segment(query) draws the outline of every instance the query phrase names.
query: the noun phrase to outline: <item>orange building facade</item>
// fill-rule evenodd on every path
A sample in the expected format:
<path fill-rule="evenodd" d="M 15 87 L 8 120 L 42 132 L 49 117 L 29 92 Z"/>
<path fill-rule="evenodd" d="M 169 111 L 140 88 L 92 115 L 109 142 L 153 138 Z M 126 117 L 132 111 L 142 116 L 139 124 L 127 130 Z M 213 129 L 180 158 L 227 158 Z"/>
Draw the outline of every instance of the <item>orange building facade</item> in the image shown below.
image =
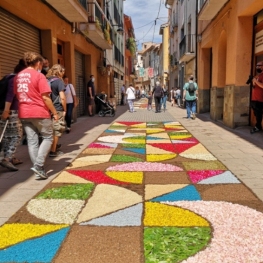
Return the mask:
<path fill-rule="evenodd" d="M 251 87 L 246 83 L 248 79 L 249 75 L 255 75 L 255 63 L 263 59 L 263 1 L 259 0 L 219 0 L 203 1 L 199 1 L 197 44 L 198 48 L 198 79 L 199 91 L 198 112 L 210 112 L 211 119 L 221 121 L 227 126 L 233 128 L 249 124 L 253 125 L 255 121 L 249 106 L 250 105 Z"/>

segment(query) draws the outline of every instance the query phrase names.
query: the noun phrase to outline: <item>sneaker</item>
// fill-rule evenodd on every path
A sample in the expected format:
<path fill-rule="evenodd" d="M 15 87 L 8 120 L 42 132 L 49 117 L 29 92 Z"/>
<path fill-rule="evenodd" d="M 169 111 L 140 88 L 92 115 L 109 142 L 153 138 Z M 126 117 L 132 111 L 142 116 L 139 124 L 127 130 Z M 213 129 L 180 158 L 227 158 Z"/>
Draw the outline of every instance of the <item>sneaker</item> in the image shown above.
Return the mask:
<path fill-rule="evenodd" d="M 251 134 L 262 131 L 262 129 L 260 129 L 255 126 L 254 128 L 250 130 L 250 132 Z"/>
<path fill-rule="evenodd" d="M 67 128 L 66 131 L 67 134 L 69 134 L 71 130 L 71 128 Z"/>
<path fill-rule="evenodd" d="M 192 115 L 192 119 L 195 120 L 196 116 L 194 112 Z"/>
<path fill-rule="evenodd" d="M 49 156 L 50 157 L 56 157 L 60 156 L 64 154 L 63 152 L 59 151 L 54 152 L 50 151 Z"/>
<path fill-rule="evenodd" d="M 35 174 L 38 179 L 38 176 L 40 180 L 40 178 L 44 179 L 47 179 L 48 177 L 44 169 L 44 167 L 41 167 L 37 165 L 34 165 L 31 169 Z"/>
<path fill-rule="evenodd" d="M 57 144 L 56 146 L 56 150 L 59 150 L 60 149 L 62 145 L 61 144 Z"/>
<path fill-rule="evenodd" d="M 4 159 L 3 159 L 0 164 L 2 166 L 6 168 L 11 171 L 18 171 L 18 168 L 11 163 L 11 162 Z"/>

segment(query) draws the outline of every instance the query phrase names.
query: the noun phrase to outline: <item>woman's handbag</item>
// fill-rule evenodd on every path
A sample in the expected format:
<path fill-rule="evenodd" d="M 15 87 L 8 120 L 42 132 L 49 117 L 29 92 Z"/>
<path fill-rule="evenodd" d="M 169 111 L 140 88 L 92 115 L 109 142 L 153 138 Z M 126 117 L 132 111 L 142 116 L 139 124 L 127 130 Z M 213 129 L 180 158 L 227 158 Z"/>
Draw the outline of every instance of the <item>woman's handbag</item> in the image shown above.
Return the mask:
<path fill-rule="evenodd" d="M 77 107 L 79 105 L 79 101 L 80 101 L 79 97 L 77 97 L 76 95 L 75 100 L 74 102 L 74 98 L 71 87 L 71 84 L 69 84 L 70 89 L 71 93 L 74 103 L 74 107 Z"/>

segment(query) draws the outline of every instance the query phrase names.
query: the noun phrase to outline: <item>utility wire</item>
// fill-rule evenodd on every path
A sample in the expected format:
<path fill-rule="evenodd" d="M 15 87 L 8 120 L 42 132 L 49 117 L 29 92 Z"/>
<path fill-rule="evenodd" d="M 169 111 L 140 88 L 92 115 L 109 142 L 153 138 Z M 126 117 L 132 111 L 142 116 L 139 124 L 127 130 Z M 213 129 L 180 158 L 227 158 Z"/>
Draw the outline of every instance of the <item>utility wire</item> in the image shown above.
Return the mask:
<path fill-rule="evenodd" d="M 158 13 L 156 18 L 154 22 L 154 27 L 152 41 L 153 43 L 154 40 L 155 28 L 157 20 L 159 17 L 160 11 L 162 0 L 160 0 Z"/>

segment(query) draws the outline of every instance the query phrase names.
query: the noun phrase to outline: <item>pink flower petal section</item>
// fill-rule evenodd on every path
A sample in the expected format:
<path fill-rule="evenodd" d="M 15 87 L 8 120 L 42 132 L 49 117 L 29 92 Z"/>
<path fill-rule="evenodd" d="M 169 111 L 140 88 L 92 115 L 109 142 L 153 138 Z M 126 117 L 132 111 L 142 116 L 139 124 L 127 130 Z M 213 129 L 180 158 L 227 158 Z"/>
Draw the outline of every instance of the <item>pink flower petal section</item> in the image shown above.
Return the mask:
<path fill-rule="evenodd" d="M 111 147 L 104 145 L 96 143 L 92 143 L 86 148 L 104 148 L 111 149 Z"/>
<path fill-rule="evenodd" d="M 177 166 L 176 166 L 169 164 L 160 163 L 154 162 L 134 162 L 132 163 L 122 164 L 114 166 L 107 168 L 107 171 L 183 171 L 183 169 Z"/>
<path fill-rule="evenodd" d="M 166 204 L 182 207 L 196 213 L 205 218 L 210 222 L 214 230 L 212 239 L 210 244 L 203 250 L 183 261 L 183 263 L 215 263 L 219 262 L 240 263 L 246 263 L 250 262 L 256 263 L 263 262 L 263 213 L 241 205 L 226 202 L 204 201 L 181 201 L 177 202 L 166 202 Z"/>
<path fill-rule="evenodd" d="M 193 183 L 197 183 L 204 179 L 210 178 L 210 177 L 218 175 L 226 171 L 224 170 L 191 170 L 187 172 L 189 173 L 188 174 L 190 178 L 190 179 Z"/>

